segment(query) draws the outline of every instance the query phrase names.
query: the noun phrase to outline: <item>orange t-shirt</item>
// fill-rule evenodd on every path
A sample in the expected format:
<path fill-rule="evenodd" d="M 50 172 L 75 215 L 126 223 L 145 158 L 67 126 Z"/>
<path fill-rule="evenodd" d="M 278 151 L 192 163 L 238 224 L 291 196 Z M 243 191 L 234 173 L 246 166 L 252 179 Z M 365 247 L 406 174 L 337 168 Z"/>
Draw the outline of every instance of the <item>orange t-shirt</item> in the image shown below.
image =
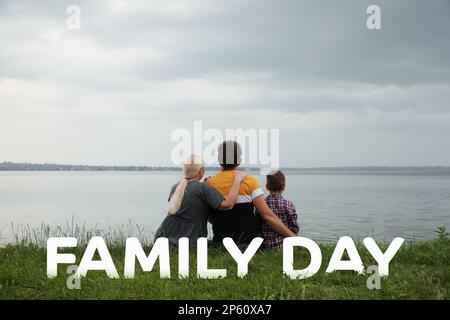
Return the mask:
<path fill-rule="evenodd" d="M 213 240 L 220 243 L 224 237 L 230 237 L 238 243 L 249 243 L 255 237 L 260 236 L 260 222 L 259 218 L 254 211 L 253 201 L 256 197 L 265 195 L 258 182 L 253 176 L 247 176 L 241 183 L 238 197 L 232 210 L 224 211 L 217 210 L 212 213 L 212 221 L 214 237 Z M 227 171 L 223 171 L 214 176 L 208 178 L 203 182 L 217 189 L 224 196 L 228 194 L 233 183 L 234 177 L 234 171 L 231 170 Z"/>

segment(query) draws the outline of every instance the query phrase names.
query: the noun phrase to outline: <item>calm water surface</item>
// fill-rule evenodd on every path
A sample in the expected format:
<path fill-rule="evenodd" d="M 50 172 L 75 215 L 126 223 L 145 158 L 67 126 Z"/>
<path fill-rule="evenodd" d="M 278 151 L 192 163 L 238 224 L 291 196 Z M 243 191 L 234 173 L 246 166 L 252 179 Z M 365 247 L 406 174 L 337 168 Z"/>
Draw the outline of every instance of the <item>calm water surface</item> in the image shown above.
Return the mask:
<path fill-rule="evenodd" d="M 369 235 L 381 240 L 389 240 L 397 236 L 419 241 L 436 237 L 435 230 L 440 225 L 450 226 L 450 176 L 431 174 L 360 173 L 356 174 L 345 173 L 314 172 L 316 173 L 287 173 L 287 187 L 285 196 L 293 201 L 299 213 L 299 220 L 302 235 L 321 241 L 331 241 L 342 235 L 350 235 L 356 239 Z M 137 225 L 150 232 L 155 231 L 165 215 L 168 194 L 171 186 L 180 178 L 180 172 L 0 172 L 0 242 L 4 243 L 12 240 L 13 234 L 11 223 L 15 226 L 26 225 L 37 227 L 43 222 L 53 226 L 62 225 L 73 218 L 77 224 L 85 223 L 89 226 L 95 225 L 105 228 L 131 223 Z M 263 186 L 264 176 L 256 176 Z"/>

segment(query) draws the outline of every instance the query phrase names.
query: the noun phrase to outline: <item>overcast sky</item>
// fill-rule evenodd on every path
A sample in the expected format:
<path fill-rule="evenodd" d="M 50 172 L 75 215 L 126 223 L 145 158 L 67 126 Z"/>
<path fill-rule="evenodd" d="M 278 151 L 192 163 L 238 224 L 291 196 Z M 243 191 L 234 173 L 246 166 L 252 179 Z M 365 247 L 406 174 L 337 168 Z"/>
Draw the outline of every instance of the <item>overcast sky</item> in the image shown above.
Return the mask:
<path fill-rule="evenodd" d="M 297 1 L 232 0 L 134 1 L 24 1 L 0 0 L 0 161 L 16 161 L 94 164 L 171 165 L 171 133 L 178 128 L 193 129 L 193 120 L 202 120 L 204 128 L 280 128 L 281 166 L 419 165 L 450 165 L 450 0 L 422 1 Z M 372 3 L 381 7 L 381 30 L 368 30 L 366 9 Z M 67 29 L 67 8 L 71 3 L 81 7 L 81 30 Z"/>

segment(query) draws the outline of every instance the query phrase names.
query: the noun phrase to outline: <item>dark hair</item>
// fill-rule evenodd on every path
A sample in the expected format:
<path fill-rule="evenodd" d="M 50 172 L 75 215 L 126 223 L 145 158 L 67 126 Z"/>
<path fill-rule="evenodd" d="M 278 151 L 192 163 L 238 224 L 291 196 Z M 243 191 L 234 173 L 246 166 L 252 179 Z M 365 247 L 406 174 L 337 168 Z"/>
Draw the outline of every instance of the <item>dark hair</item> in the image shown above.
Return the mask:
<path fill-rule="evenodd" d="M 220 144 L 218 150 L 218 163 L 225 169 L 233 169 L 240 165 L 241 161 L 242 150 L 240 144 L 236 141 L 228 140 Z"/>
<path fill-rule="evenodd" d="M 281 191 L 284 189 L 285 185 L 285 176 L 282 172 L 282 171 L 279 170 L 275 172 L 275 173 L 267 175 L 266 180 L 266 186 L 268 190 L 273 191 Z"/>

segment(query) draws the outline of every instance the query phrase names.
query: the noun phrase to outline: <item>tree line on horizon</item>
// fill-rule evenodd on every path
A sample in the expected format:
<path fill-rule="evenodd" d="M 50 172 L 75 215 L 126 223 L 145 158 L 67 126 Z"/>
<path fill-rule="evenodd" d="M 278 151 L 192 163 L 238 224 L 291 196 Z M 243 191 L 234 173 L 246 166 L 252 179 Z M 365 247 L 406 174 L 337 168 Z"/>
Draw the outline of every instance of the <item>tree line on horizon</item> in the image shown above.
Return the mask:
<path fill-rule="evenodd" d="M 0 171 L 182 171 L 182 166 L 137 166 L 115 165 L 75 165 L 48 163 L 34 163 L 24 162 L 20 163 L 14 162 L 6 161 L 0 163 Z M 280 169 L 284 171 L 293 171 L 312 172 L 319 170 L 322 172 L 364 172 L 368 171 L 373 172 L 381 172 L 400 171 L 404 172 L 437 173 L 450 173 L 450 166 L 403 166 L 367 166 L 353 167 L 349 166 L 347 167 L 322 167 L 296 168 L 292 167 Z M 261 169 L 257 167 L 242 167 L 241 170 L 250 171 L 258 171 Z M 218 166 L 207 166 L 206 169 L 213 171 L 218 170 Z"/>
<path fill-rule="evenodd" d="M 177 167 L 155 166 L 127 166 L 105 165 L 69 165 L 65 164 L 43 163 L 42 164 L 23 162 L 25 163 L 6 162 L 2 162 L 0 165 L 0 171 L 179 171 L 182 169 Z"/>

